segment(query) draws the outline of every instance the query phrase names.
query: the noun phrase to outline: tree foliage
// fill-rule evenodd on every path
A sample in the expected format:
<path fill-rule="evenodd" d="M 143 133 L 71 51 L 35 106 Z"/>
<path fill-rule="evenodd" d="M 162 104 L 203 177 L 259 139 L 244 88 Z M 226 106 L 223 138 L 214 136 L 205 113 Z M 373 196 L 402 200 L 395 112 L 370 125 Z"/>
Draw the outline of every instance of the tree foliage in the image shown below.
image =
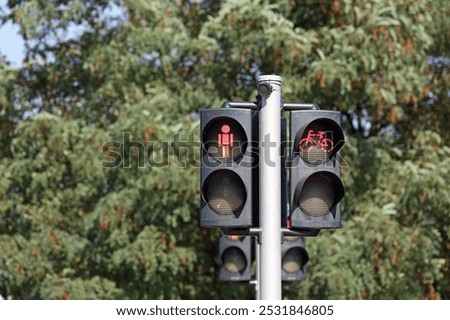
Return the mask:
<path fill-rule="evenodd" d="M 134 0 L 100 1 L 10 1 L 0 12 L 2 21 L 18 24 L 26 44 L 26 56 L 21 67 L 13 70 L 4 59 L 0 61 L 0 248 L 0 294 L 11 299 L 195 299 L 254 298 L 252 287 L 218 282 L 217 231 L 198 228 L 198 110 L 220 105 L 223 100 L 253 100 L 256 94 L 255 85 L 258 75 L 275 73 L 282 76 L 285 101 L 315 102 L 325 109 L 341 110 L 347 138 L 343 152 L 346 193 L 342 206 L 345 223 L 341 229 L 323 233 L 307 242 L 310 260 L 307 281 L 284 286 L 285 298 L 336 299 L 448 299 L 450 295 L 450 204 L 449 189 L 450 165 L 448 96 L 449 40 L 448 1 L 415 0 L 360 0 L 270 1 L 264 0 L 150 1 Z"/>

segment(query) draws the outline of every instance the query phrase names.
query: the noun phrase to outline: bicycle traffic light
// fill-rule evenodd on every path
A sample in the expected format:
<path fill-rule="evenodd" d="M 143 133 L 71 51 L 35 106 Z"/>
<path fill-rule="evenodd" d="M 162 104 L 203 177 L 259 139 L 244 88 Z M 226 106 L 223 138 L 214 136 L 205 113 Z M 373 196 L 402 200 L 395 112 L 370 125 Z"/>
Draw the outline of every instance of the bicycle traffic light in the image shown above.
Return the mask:
<path fill-rule="evenodd" d="M 201 171 L 200 175 L 201 189 L 201 200 L 200 227 L 252 227 L 254 210 L 257 205 L 257 192 L 253 192 L 257 187 L 257 167 L 256 163 L 258 155 L 257 150 L 253 153 L 255 137 L 257 133 L 257 114 L 253 111 L 247 109 L 229 108 L 203 109 L 200 114 L 201 126 Z"/>
<path fill-rule="evenodd" d="M 309 259 L 309 257 L 305 249 L 306 245 L 305 238 L 297 236 L 285 236 L 284 241 L 281 247 L 281 253 L 282 261 L 281 265 L 282 271 L 282 281 L 291 281 L 304 280 L 306 277 L 306 265 Z"/>
<path fill-rule="evenodd" d="M 340 178 L 340 151 L 344 142 L 344 135 L 340 123 L 340 112 L 321 110 L 291 111 L 290 124 L 291 155 L 290 174 L 290 227 L 294 229 L 298 228 L 310 229 L 337 228 L 341 226 L 340 202 L 344 195 L 344 188 Z"/>
<path fill-rule="evenodd" d="M 248 236 L 226 235 L 221 234 L 219 245 L 219 254 L 221 265 L 219 277 L 221 281 L 251 281 L 251 237 Z"/>

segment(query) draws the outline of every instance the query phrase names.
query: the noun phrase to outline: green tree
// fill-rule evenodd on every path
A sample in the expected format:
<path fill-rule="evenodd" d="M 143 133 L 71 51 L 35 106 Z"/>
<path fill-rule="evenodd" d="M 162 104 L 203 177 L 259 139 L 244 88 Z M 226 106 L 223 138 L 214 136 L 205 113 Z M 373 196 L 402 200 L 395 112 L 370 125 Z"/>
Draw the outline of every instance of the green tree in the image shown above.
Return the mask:
<path fill-rule="evenodd" d="M 0 19 L 17 23 L 27 46 L 23 66 L 15 70 L 0 61 L 0 170 L 0 295 L 16 299 L 135 299 L 254 298 L 252 287 L 218 282 L 217 231 L 198 228 L 198 110 L 220 105 L 223 100 L 254 100 L 257 76 L 273 73 L 283 76 L 283 93 L 286 101 L 315 102 L 325 109 L 341 110 L 348 140 L 342 154 L 347 165 L 342 171 L 347 194 L 343 203 L 344 227 L 332 232 L 324 232 L 307 243 L 311 259 L 307 281 L 284 287 L 285 298 L 347 299 L 402 299 L 449 298 L 449 186 L 450 160 L 448 117 L 448 30 L 445 26 L 449 8 L 447 1 L 371 0 L 290 1 L 238 0 L 218 1 L 17 1 L 9 1 Z"/>

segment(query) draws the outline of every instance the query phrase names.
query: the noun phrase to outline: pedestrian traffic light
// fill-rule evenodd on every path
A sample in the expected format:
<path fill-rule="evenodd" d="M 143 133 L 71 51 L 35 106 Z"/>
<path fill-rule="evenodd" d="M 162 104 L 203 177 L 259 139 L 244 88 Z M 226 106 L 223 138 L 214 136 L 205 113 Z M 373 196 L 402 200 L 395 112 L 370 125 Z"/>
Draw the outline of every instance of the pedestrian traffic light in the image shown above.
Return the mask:
<path fill-rule="evenodd" d="M 222 281 L 251 281 L 251 237 L 247 236 L 227 235 L 220 234 L 219 254 L 221 265 L 219 279 Z"/>
<path fill-rule="evenodd" d="M 281 254 L 282 260 L 281 264 L 282 272 L 282 281 L 291 281 L 304 280 L 306 277 L 306 265 L 309 259 L 308 255 L 305 248 L 305 238 L 297 236 L 284 236 L 284 240 L 281 249 Z"/>
<path fill-rule="evenodd" d="M 337 228 L 341 226 L 340 202 L 344 195 L 344 188 L 340 178 L 340 151 L 344 142 L 343 130 L 340 125 L 340 112 L 320 110 L 302 110 L 291 112 L 290 123 L 291 156 L 290 171 L 290 228 L 309 229 Z"/>
<path fill-rule="evenodd" d="M 202 110 L 200 115 L 201 123 L 201 143 L 202 147 L 201 160 L 201 201 L 200 226 L 205 227 L 222 227 L 241 228 L 253 226 L 253 212 L 257 205 L 257 192 L 253 192 L 257 187 L 257 160 L 258 156 L 256 139 L 257 131 L 257 113 L 249 109 L 227 108 Z"/>

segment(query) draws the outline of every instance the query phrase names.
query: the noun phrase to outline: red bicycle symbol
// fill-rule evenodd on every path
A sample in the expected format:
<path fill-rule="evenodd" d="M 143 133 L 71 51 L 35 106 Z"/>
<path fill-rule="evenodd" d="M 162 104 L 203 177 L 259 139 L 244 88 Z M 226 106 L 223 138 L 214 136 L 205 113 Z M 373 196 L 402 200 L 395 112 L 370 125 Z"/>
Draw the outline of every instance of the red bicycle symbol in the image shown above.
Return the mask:
<path fill-rule="evenodd" d="M 327 131 L 318 131 L 315 134 L 313 130 L 309 130 L 307 137 L 300 140 L 298 147 L 300 152 L 308 152 L 310 151 L 312 147 L 320 148 L 321 149 L 325 152 L 331 152 L 334 148 L 332 139 L 325 138 L 326 132 Z"/>

